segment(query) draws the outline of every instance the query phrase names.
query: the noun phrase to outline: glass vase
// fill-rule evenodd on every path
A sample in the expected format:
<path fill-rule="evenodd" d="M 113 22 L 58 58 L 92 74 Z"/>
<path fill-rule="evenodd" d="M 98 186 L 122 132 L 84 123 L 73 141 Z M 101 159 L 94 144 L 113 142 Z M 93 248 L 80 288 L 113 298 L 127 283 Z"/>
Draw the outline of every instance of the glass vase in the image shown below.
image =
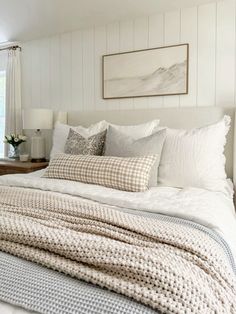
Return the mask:
<path fill-rule="evenodd" d="M 20 153 L 19 146 L 13 146 L 11 145 L 9 150 L 8 157 L 12 159 L 19 159 Z"/>

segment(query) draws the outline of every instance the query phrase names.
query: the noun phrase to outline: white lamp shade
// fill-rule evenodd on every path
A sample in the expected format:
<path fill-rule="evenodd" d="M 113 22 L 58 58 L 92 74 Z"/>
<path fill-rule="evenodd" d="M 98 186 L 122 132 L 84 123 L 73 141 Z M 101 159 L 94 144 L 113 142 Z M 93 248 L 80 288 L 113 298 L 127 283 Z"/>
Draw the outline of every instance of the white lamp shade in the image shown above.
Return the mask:
<path fill-rule="evenodd" d="M 52 129 L 53 125 L 53 111 L 49 109 L 27 109 L 23 110 L 23 128 L 26 129 Z"/>

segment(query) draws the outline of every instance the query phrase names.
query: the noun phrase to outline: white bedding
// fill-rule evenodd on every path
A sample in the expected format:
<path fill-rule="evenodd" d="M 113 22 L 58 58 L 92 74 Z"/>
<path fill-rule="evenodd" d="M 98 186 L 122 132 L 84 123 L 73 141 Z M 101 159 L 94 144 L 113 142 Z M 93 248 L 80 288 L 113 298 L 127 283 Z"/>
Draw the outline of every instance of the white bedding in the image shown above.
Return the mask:
<path fill-rule="evenodd" d="M 231 249 L 236 261 L 236 216 L 232 197 L 219 192 L 214 192 L 197 188 L 187 188 L 181 189 L 166 187 L 154 187 L 147 191 L 137 193 L 120 191 L 100 186 L 84 184 L 84 183 L 61 180 L 41 178 L 45 170 L 41 170 L 27 175 L 23 174 L 0 176 L 0 184 L 40 189 L 54 191 L 83 197 L 104 203 L 121 207 L 137 210 L 142 210 L 170 215 L 178 217 L 185 218 L 204 225 L 218 232 L 227 242 Z M 15 307 L 12 307 L 12 311 L 6 308 L 6 304 L 0 302 L 0 314 L 19 313 L 14 311 Z M 229 182 L 229 184 L 229 190 L 233 188 Z M 22 313 L 29 313 L 27 312 L 19 312 Z"/>

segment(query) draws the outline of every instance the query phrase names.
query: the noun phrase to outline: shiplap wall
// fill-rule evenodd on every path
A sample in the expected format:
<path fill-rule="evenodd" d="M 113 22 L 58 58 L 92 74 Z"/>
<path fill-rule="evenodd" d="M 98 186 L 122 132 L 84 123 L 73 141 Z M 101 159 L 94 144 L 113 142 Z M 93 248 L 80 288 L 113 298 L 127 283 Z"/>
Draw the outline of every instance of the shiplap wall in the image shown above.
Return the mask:
<path fill-rule="evenodd" d="M 190 106 L 235 106 L 236 82 L 235 78 L 236 70 L 235 55 L 236 51 L 235 23 L 236 9 L 235 0 L 226 0 L 197 7 L 186 8 L 171 12 L 138 18 L 133 20 L 116 22 L 112 24 L 76 31 L 52 37 L 23 43 L 22 62 L 23 106 L 28 107 L 49 108 L 67 110 L 111 110 L 143 108 Z M 179 43 L 190 43 L 190 51 L 189 94 L 178 96 L 150 97 L 110 100 L 102 100 L 102 88 L 101 55 L 106 54 L 175 44 Z"/>

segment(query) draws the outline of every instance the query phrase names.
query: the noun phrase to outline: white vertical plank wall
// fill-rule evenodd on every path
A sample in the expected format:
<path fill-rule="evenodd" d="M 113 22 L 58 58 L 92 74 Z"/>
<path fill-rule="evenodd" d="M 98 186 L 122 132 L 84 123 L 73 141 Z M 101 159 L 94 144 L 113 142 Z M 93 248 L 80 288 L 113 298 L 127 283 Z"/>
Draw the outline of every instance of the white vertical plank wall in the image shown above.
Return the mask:
<path fill-rule="evenodd" d="M 134 49 L 134 21 L 132 20 L 128 21 L 124 21 L 120 22 L 120 37 L 119 50 L 120 52 L 133 51 Z M 124 110 L 124 109 L 128 110 L 129 109 L 133 109 L 134 103 L 133 99 L 131 98 L 125 98 L 120 101 L 120 109 Z"/>
<path fill-rule="evenodd" d="M 216 52 L 216 105 L 228 106 L 230 104 L 234 103 L 235 91 L 235 57 L 236 53 L 235 48 L 235 13 L 236 6 L 235 5 L 235 1 L 231 0 L 228 0 L 228 2 L 223 1 L 218 4 L 217 11 L 217 26 L 216 31 L 217 35 Z"/>
<path fill-rule="evenodd" d="M 47 108 L 51 105 L 51 101 L 50 80 L 50 57 L 49 53 L 50 43 L 48 39 L 44 39 L 40 41 L 40 49 L 41 61 L 40 76 L 41 88 L 40 92 L 41 96 L 41 107 L 43 108 Z"/>
<path fill-rule="evenodd" d="M 107 39 L 106 26 L 102 26 L 100 27 L 96 27 L 95 30 L 95 45 L 94 62 L 95 68 L 94 68 L 95 90 L 95 110 L 106 110 L 108 107 L 107 101 L 103 99 L 102 96 L 103 91 L 102 90 L 103 85 L 102 82 L 102 56 L 106 54 L 107 50 Z"/>
<path fill-rule="evenodd" d="M 149 31 L 148 44 L 148 48 L 152 48 L 165 46 L 164 45 L 164 15 L 162 14 L 157 14 L 159 15 L 154 15 L 149 17 Z M 164 101 L 162 96 L 158 96 L 160 97 L 149 97 L 148 100 L 149 107 L 152 108 L 162 107 L 163 105 L 163 101 Z"/>
<path fill-rule="evenodd" d="M 165 46 L 173 45 L 181 43 L 180 42 L 180 24 L 181 12 L 182 11 L 178 10 L 177 11 L 169 12 L 164 15 L 165 30 L 164 33 L 164 42 Z M 177 96 L 174 95 L 170 96 L 165 96 L 164 99 L 164 106 L 167 107 L 178 107 L 179 105 L 180 100 L 180 96 Z"/>
<path fill-rule="evenodd" d="M 198 14 L 198 104 L 201 106 L 210 106 L 215 104 L 215 97 L 216 75 L 216 21 L 217 7 L 216 3 L 212 3 L 199 7 Z"/>
<path fill-rule="evenodd" d="M 180 106 L 186 107 L 189 106 L 196 106 L 197 104 L 197 49 L 198 23 L 197 14 L 198 10 L 196 6 L 192 8 L 186 8 L 181 11 L 181 28 L 180 32 L 181 36 L 181 43 L 189 43 L 189 77 L 188 75 L 189 83 L 189 93 L 186 95 L 180 95 Z"/>
<path fill-rule="evenodd" d="M 236 81 L 235 77 L 236 69 L 236 41 L 235 24 L 236 0 L 226 0 L 174 11 L 151 15 L 101 26 L 97 26 L 38 40 L 22 43 L 22 102 L 24 107 L 49 107 L 53 109 L 74 110 L 110 110 L 164 107 L 195 106 L 234 106 L 236 102 Z M 189 95 L 148 97 L 108 100 L 102 99 L 102 55 L 106 54 L 171 45 L 181 43 L 189 43 L 190 47 L 189 74 Z"/>
<path fill-rule="evenodd" d="M 120 32 L 119 24 L 117 21 L 116 23 L 108 24 L 106 30 L 107 28 L 107 45 L 106 54 L 110 54 L 117 53 L 119 52 Z M 120 101 L 119 99 L 108 99 L 107 101 L 106 99 L 107 105 L 107 109 L 113 110 L 117 110 L 119 109 Z"/>
<path fill-rule="evenodd" d="M 82 45 L 83 51 L 83 89 L 84 91 L 83 96 L 83 109 L 88 111 L 90 110 L 94 110 L 95 104 L 95 89 L 94 82 L 95 84 L 94 77 L 94 28 L 84 30 L 83 35 Z"/>
<path fill-rule="evenodd" d="M 31 69 L 32 67 L 31 76 L 27 77 L 30 80 L 24 84 L 31 87 L 31 91 L 32 95 L 30 107 L 39 108 L 41 107 L 41 95 L 42 91 L 41 78 L 41 62 L 42 58 L 41 53 L 40 41 L 36 40 L 31 42 L 31 58 L 24 62 L 22 62 L 22 66 L 23 65 L 31 59 Z M 26 49 L 28 48 L 23 46 L 23 50 L 24 52 L 22 56 L 24 60 L 24 56 L 27 54 Z M 22 77 L 26 77 L 26 72 L 25 74 L 26 69 L 22 67 Z M 23 107 L 25 101 L 26 95 L 22 94 L 23 103 Z M 27 91 L 23 89 L 23 92 L 29 93 L 30 91 L 30 87 Z"/>
<path fill-rule="evenodd" d="M 71 33 L 66 33 L 61 36 L 60 63 L 60 72 L 61 84 L 60 88 L 61 92 L 61 108 L 67 108 L 71 109 L 71 67 L 72 69 L 71 62 Z"/>
<path fill-rule="evenodd" d="M 61 86 L 60 82 L 61 75 L 60 54 L 60 36 L 59 35 L 53 37 L 49 39 L 50 43 L 50 82 L 51 102 L 51 106 L 49 107 L 56 108 L 61 108 L 61 94 L 60 90 Z M 22 50 L 22 51 L 24 55 L 25 49 Z M 30 75 L 33 75 L 32 71 Z M 23 74 L 24 72 L 24 67 L 23 69 Z M 27 83 L 30 84 L 30 82 Z"/>
<path fill-rule="evenodd" d="M 138 18 L 134 20 L 134 50 L 139 50 L 148 48 L 149 29 L 148 18 L 149 17 L 141 17 L 143 18 Z M 137 97 L 139 98 L 134 98 L 134 108 L 138 109 L 147 108 L 148 106 L 148 98 L 146 97 Z"/>
<path fill-rule="evenodd" d="M 83 51 L 82 46 L 83 48 L 82 42 L 83 40 L 82 33 L 80 30 L 72 33 L 71 40 L 71 85 L 72 83 L 71 90 L 71 106 L 74 110 L 75 109 L 80 106 L 83 106 Z"/>

